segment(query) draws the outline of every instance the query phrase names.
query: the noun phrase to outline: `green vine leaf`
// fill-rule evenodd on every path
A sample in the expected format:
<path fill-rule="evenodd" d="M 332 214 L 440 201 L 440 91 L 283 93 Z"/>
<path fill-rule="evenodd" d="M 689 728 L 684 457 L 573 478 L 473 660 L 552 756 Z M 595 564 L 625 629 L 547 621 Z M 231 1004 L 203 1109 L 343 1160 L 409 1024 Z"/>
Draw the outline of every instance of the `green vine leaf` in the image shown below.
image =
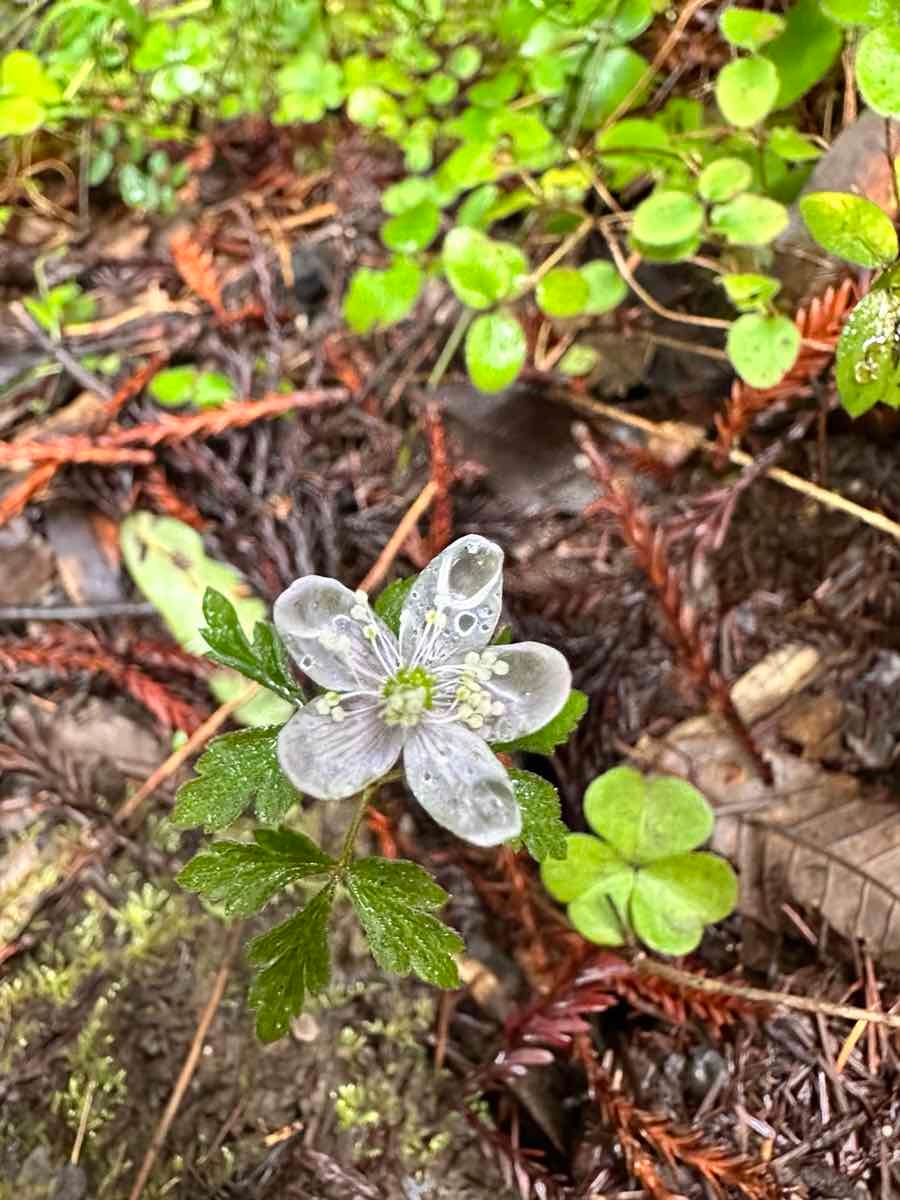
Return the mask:
<path fill-rule="evenodd" d="M 284 922 L 252 940 L 248 948 L 248 958 L 260 969 L 250 990 L 249 1003 L 257 1011 L 256 1032 L 262 1042 L 273 1042 L 288 1033 L 291 1019 L 301 1012 L 307 994 L 321 992 L 328 984 L 330 977 L 330 960 L 328 942 L 328 924 L 334 897 L 335 884 L 329 883 L 297 913 Z"/>
<path fill-rule="evenodd" d="M 859 88 L 867 104 L 883 116 L 900 116 L 900 28 L 884 26 L 870 30 L 860 41 L 856 54 L 856 71 Z"/>
<path fill-rule="evenodd" d="M 845 324 L 838 344 L 835 373 L 842 406 L 853 417 L 858 417 L 880 402 L 896 409 L 900 407 L 900 362 L 895 351 L 900 331 L 900 299 L 889 281 L 897 269 L 891 268 L 875 288 L 856 305 Z"/>
<path fill-rule="evenodd" d="M 525 361 L 527 350 L 527 341 L 520 322 L 508 312 L 495 312 L 477 317 L 470 326 L 466 336 L 464 349 L 466 365 L 470 379 L 477 389 L 485 393 L 493 393 L 503 390 L 515 381 Z"/>
<path fill-rule="evenodd" d="M 402 975 L 412 972 L 424 980 L 444 988 L 453 988 L 460 984 L 454 957 L 463 950 L 462 938 L 432 914 L 448 900 L 447 894 L 417 865 L 411 862 L 365 857 L 352 863 L 347 872 L 346 883 L 354 908 L 366 934 L 373 956 L 383 969 Z"/>
<path fill-rule="evenodd" d="M 248 916 L 259 911 L 276 893 L 300 879 L 329 871 L 336 863 L 303 834 L 282 828 L 277 830 L 256 830 L 253 843 L 226 841 L 216 842 L 189 862 L 176 878 L 184 889 L 202 894 L 210 902 L 222 904 L 228 916 Z"/>
<path fill-rule="evenodd" d="M 801 336 L 795 324 L 783 315 L 769 316 L 760 313 L 747 313 L 736 320 L 729 330 L 726 345 L 727 354 L 735 369 L 744 381 L 756 388 L 774 387 L 794 365 L 800 350 Z"/>
<path fill-rule="evenodd" d="M 492 746 L 495 751 L 508 753 L 527 752 L 550 756 L 557 747 L 567 742 L 588 709 L 588 697 L 583 693 L 573 688 L 562 710 L 541 729 L 510 742 Z"/>
<path fill-rule="evenodd" d="M 231 825 L 253 800 L 257 816 L 264 824 L 274 824 L 280 821 L 299 797 L 293 786 L 282 773 L 277 757 L 277 741 L 280 725 L 238 731 L 213 739 L 196 765 L 197 776 L 179 789 L 171 821 L 182 829 L 202 826 L 208 832 L 219 830 Z"/>
<path fill-rule="evenodd" d="M 548 780 L 531 772 L 510 768 L 508 772 L 522 816 L 522 831 L 521 838 L 532 857 L 539 863 L 550 858 L 563 859 L 566 855 L 566 837 L 568 830 L 561 818 L 561 803 L 557 790 Z"/>
<path fill-rule="evenodd" d="M 356 332 L 365 334 L 377 327 L 384 328 L 396 323 L 409 314 L 416 302 L 425 280 L 424 272 L 416 263 L 398 256 L 386 270 L 358 269 L 352 277 L 343 308 L 345 320 Z"/>

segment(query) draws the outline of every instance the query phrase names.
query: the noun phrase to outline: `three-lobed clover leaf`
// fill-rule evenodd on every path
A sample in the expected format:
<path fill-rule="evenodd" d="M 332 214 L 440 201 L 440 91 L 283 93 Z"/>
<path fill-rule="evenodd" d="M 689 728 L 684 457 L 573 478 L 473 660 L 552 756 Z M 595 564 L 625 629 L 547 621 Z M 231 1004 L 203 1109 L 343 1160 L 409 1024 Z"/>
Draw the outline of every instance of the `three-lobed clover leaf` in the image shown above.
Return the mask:
<path fill-rule="evenodd" d="M 542 879 L 550 894 L 568 906 L 568 916 L 577 930 L 590 940 L 603 945 L 621 945 L 632 931 L 647 947 L 665 954 L 686 954 L 698 946 L 705 925 L 722 919 L 735 908 L 738 882 L 730 865 L 717 855 L 695 849 L 709 838 L 713 825 L 713 812 L 701 794 L 685 781 L 672 777 L 647 778 L 631 767 L 616 767 L 593 781 L 585 794 L 584 813 L 595 834 L 569 834 L 565 860 L 547 859 L 541 866 Z"/>

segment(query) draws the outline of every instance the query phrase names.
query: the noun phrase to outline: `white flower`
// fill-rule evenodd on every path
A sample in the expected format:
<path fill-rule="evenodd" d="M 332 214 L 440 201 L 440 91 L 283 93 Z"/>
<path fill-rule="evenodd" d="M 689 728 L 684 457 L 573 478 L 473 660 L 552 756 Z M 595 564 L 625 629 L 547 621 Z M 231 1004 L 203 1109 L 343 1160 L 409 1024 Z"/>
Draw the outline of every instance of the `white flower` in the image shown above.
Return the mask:
<path fill-rule="evenodd" d="M 282 729 L 277 746 L 282 769 L 299 790 L 318 799 L 338 799 L 354 794 L 389 771 L 402 754 L 406 780 L 417 800 L 439 824 L 478 846 L 498 844 L 521 833 L 521 818 L 509 777 L 487 743 L 509 741 L 539 729 L 558 713 L 568 697 L 572 675 L 559 651 L 535 642 L 490 647 L 501 611 L 503 553 L 496 544 L 474 534 L 455 541 L 422 571 L 406 598 L 401 615 L 399 640 L 372 610 L 367 595 L 320 576 L 305 576 L 289 587 L 274 604 L 274 623 L 298 666 L 325 691 L 301 708 Z"/>

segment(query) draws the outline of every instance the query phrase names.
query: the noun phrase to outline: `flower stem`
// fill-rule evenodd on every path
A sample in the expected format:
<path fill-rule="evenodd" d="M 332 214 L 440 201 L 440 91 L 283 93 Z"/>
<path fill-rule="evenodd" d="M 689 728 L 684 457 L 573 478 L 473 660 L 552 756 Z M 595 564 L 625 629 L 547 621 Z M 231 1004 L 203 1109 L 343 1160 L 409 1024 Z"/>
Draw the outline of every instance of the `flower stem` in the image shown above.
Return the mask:
<path fill-rule="evenodd" d="M 380 780 L 362 791 L 353 819 L 345 837 L 338 865 L 339 874 L 343 874 L 353 861 L 353 849 L 363 819 L 372 796 L 380 785 Z"/>

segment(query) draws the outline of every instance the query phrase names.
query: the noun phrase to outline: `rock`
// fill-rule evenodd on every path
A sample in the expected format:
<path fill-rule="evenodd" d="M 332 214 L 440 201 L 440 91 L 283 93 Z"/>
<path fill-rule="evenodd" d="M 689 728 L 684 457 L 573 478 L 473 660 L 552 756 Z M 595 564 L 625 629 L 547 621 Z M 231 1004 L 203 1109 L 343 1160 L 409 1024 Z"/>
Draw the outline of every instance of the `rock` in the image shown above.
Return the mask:
<path fill-rule="evenodd" d="M 575 467 L 576 448 L 571 436 L 572 410 L 554 404 L 548 395 L 534 387 L 519 385 L 493 395 L 481 394 L 469 384 L 450 384 L 439 390 L 438 399 L 447 417 L 450 430 L 461 444 L 463 455 L 482 464 L 488 470 L 487 485 L 497 497 L 516 509 L 524 518 L 554 511 L 575 513 L 596 498 L 596 487 L 586 474 Z"/>

